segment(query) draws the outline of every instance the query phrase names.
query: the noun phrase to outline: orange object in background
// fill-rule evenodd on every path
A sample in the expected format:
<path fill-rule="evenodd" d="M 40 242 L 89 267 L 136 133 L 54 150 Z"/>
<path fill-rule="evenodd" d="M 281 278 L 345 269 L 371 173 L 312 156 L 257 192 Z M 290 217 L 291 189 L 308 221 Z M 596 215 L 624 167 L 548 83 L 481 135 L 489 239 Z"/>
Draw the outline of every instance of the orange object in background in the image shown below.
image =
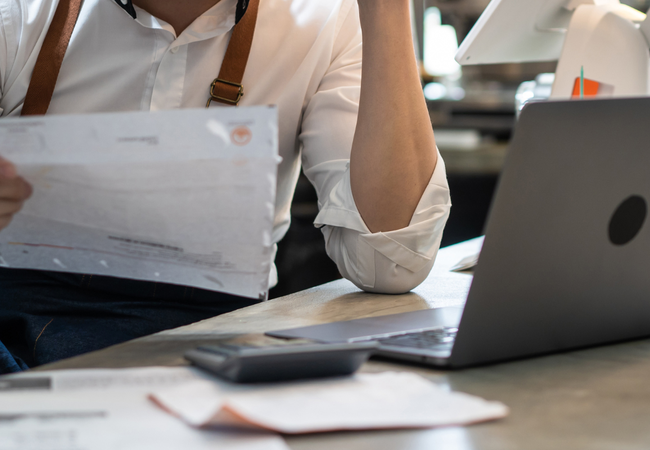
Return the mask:
<path fill-rule="evenodd" d="M 584 79 L 584 97 L 596 97 L 599 91 L 600 83 L 589 79 Z M 572 98 L 580 98 L 580 77 L 576 77 L 575 81 L 572 96 Z"/>

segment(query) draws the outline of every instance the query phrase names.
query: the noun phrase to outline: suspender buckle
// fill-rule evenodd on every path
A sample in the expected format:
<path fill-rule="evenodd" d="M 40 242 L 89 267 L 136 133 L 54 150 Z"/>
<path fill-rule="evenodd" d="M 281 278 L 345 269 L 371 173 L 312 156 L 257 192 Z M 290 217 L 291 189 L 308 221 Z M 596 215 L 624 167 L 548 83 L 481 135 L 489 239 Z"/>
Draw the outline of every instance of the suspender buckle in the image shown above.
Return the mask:
<path fill-rule="evenodd" d="M 218 102 L 232 105 L 237 106 L 244 93 L 243 85 L 239 83 L 232 82 L 218 78 L 216 78 L 212 83 L 210 89 L 210 97 L 207 103 L 206 108 L 210 106 L 211 102 L 214 100 Z M 238 90 L 235 100 L 215 94 L 215 89 L 218 83 L 222 83 L 228 86 L 232 86 L 238 88 Z"/>

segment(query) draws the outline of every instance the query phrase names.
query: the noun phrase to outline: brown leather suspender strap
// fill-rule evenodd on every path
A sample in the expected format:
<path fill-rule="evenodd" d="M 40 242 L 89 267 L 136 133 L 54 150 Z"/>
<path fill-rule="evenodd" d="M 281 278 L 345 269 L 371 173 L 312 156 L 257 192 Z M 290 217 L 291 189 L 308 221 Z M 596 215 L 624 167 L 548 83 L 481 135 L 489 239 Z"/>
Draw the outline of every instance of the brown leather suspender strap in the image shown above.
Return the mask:
<path fill-rule="evenodd" d="M 245 14 L 238 24 L 234 28 L 218 77 L 212 83 L 210 89 L 210 95 L 206 107 L 209 107 L 211 102 L 214 101 L 230 105 L 237 105 L 244 94 L 242 82 L 252 43 L 258 14 L 259 0 L 250 0 Z"/>
<path fill-rule="evenodd" d="M 42 115 L 46 113 L 49 107 L 61 66 L 64 57 L 82 5 L 83 0 L 60 0 L 53 19 L 36 62 L 21 114 L 25 115 Z M 207 106 L 213 101 L 236 106 L 244 94 L 242 82 L 252 43 L 257 19 L 259 0 L 249 0 L 248 7 L 243 17 L 234 28 L 219 74 L 210 87 L 210 96 Z"/>
<path fill-rule="evenodd" d="M 26 96 L 21 115 L 42 115 L 47 112 L 52 96 L 61 66 L 64 57 L 82 5 L 82 0 L 60 0 L 36 62 L 30 84 Z"/>

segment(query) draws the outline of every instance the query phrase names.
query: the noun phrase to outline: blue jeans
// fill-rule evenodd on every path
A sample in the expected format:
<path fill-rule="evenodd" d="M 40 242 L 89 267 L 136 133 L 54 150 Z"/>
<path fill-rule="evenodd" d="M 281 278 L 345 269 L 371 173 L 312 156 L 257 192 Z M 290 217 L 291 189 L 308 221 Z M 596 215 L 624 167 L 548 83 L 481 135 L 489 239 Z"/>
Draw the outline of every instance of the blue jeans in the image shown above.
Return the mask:
<path fill-rule="evenodd" d="M 32 367 L 96 350 L 142 336 L 191 323 L 258 303 L 256 300 L 183 286 L 98 276 L 15 269 L 0 269 L 0 373 L 18 372 Z"/>

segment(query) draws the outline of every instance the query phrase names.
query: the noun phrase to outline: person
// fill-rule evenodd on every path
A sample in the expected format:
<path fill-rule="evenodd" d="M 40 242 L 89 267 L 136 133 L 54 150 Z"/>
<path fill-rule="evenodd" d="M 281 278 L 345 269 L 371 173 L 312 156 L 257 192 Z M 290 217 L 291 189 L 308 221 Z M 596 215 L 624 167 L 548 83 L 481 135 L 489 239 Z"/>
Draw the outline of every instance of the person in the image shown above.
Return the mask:
<path fill-rule="evenodd" d="M 273 240 L 277 243 L 288 230 L 290 201 L 301 166 L 318 193 L 319 212 L 315 223 L 323 232 L 328 253 L 344 276 L 365 291 L 403 294 L 424 281 L 434 262 L 450 207 L 444 164 L 437 151 L 414 54 L 408 0 L 261 0 L 255 34 L 244 78 L 245 94 L 239 105 L 278 104 L 280 156 Z M 246 8 L 246 0 L 85 0 L 65 55 L 48 114 L 84 113 L 205 107 L 210 84 L 219 71 L 237 15 Z M 104 347 L 136 337 L 196 321 L 251 304 L 256 301 L 180 286 L 89 275 L 4 268 L 0 272 L 0 370 L 16 371 Z M 0 117 L 19 116 L 40 49 L 58 0 L 0 0 Z M 0 227 L 6 227 L 30 196 L 31 188 L 9 160 L 0 159 Z"/>

